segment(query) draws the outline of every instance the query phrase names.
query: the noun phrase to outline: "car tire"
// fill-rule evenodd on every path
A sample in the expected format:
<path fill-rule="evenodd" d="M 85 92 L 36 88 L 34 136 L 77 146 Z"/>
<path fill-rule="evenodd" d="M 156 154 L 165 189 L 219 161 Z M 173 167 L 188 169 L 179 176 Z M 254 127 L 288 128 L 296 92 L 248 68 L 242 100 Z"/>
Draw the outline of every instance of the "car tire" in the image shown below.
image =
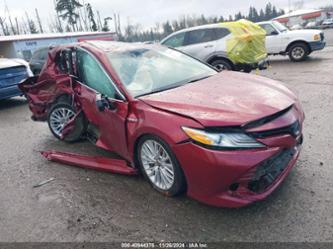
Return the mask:
<path fill-rule="evenodd" d="M 141 171 L 144 176 L 155 190 L 167 196 L 176 196 L 184 192 L 186 188 L 186 182 L 184 174 L 177 159 L 176 158 L 169 145 L 160 138 L 156 136 L 150 135 L 146 135 L 140 139 L 137 148 L 137 160 Z M 156 156 L 153 158 L 154 154 Z"/>
<path fill-rule="evenodd" d="M 289 49 L 288 54 L 291 61 L 296 62 L 304 61 L 309 54 L 309 49 L 307 45 L 303 43 L 294 43 Z"/>
<path fill-rule="evenodd" d="M 219 59 L 212 61 L 210 64 L 219 71 L 223 71 L 226 70 L 228 71 L 233 70 L 233 66 L 228 60 L 224 59 Z"/>
<path fill-rule="evenodd" d="M 253 70 L 251 66 L 245 66 L 243 70 L 244 73 L 251 73 Z"/>
<path fill-rule="evenodd" d="M 49 111 L 47 120 L 49 128 L 54 136 L 58 139 L 68 142 L 77 142 L 82 138 L 86 131 L 86 123 L 84 115 L 82 112 L 78 116 L 75 121 L 75 125 L 73 131 L 71 132 L 62 139 L 61 137 L 61 133 L 63 126 L 60 128 L 61 125 L 65 125 L 68 121 L 76 115 L 76 112 L 73 107 L 69 104 L 65 102 L 58 102 L 53 105 Z"/>

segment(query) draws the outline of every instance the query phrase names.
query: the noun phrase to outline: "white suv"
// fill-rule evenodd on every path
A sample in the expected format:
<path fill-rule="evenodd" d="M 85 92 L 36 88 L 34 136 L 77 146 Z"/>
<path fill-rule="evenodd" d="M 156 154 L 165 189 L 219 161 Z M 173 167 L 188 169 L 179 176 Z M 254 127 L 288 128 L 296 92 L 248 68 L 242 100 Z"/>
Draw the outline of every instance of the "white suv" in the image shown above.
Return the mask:
<path fill-rule="evenodd" d="M 268 54 L 273 55 L 289 55 L 290 59 L 296 62 L 304 60 L 308 55 L 317 50 L 322 50 L 326 44 L 324 40 L 324 33 L 319 30 L 290 30 L 280 23 L 276 21 L 259 22 L 258 24 L 267 32 L 266 39 L 266 47 Z"/>
<path fill-rule="evenodd" d="M 181 30 L 170 35 L 161 41 L 161 44 L 170 47 L 175 48 L 194 57 L 211 65 L 219 70 L 231 70 L 249 72 L 255 69 L 265 69 L 267 66 L 267 61 L 263 61 L 255 64 L 234 64 L 228 56 L 226 46 L 227 48 L 227 41 L 232 35 L 228 29 L 218 24 L 210 24 Z"/>

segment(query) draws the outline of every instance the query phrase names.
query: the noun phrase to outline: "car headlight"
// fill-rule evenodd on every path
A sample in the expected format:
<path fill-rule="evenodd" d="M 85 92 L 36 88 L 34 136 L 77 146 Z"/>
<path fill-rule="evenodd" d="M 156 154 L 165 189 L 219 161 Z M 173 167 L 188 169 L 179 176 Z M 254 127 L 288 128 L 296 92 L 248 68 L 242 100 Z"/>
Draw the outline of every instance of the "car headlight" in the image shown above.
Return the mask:
<path fill-rule="evenodd" d="M 317 41 L 321 39 L 320 35 L 318 34 L 317 33 L 314 37 L 314 40 Z"/>
<path fill-rule="evenodd" d="M 185 127 L 182 127 L 183 131 L 194 141 L 207 146 L 217 147 L 221 148 L 230 149 L 241 149 L 260 148 L 264 148 L 265 145 L 257 141 L 253 138 L 249 136 L 244 133 L 212 133 L 202 130 Z"/>

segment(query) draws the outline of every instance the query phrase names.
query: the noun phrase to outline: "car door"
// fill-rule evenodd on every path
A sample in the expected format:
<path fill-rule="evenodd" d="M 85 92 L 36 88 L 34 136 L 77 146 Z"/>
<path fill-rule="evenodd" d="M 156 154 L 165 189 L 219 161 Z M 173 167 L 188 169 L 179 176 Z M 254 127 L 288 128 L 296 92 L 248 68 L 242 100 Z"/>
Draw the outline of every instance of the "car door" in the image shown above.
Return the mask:
<path fill-rule="evenodd" d="M 216 51 L 216 47 L 217 41 L 215 30 L 211 28 L 207 29 L 202 29 L 194 30 L 186 32 L 184 46 L 181 50 L 188 54 L 189 54 L 196 58 L 201 60 L 205 60 L 207 58 Z"/>
<path fill-rule="evenodd" d="M 173 48 L 177 48 L 178 50 L 182 50 L 182 48 L 184 44 L 185 36 L 185 32 L 181 32 L 173 35 L 163 42 L 162 41 L 162 45 Z"/>
<path fill-rule="evenodd" d="M 279 53 L 285 50 L 285 49 L 282 43 L 282 39 L 281 34 L 274 26 L 269 23 L 260 24 L 260 25 L 266 32 L 266 48 L 269 54 L 272 54 Z"/>
<path fill-rule="evenodd" d="M 98 134 L 96 145 L 105 149 L 113 151 L 126 158 L 128 156 L 128 152 L 126 134 L 126 121 L 128 113 L 128 104 L 123 96 L 110 76 L 106 71 L 102 65 L 94 55 L 87 51 L 79 48 L 76 52 L 77 66 L 78 83 L 75 87 L 75 91 L 77 94 L 81 104 L 84 113 L 89 122 L 97 129 L 96 133 Z M 97 100 L 101 98 L 102 95 L 107 97 L 113 108 L 105 108 L 102 112 L 97 105 Z"/>

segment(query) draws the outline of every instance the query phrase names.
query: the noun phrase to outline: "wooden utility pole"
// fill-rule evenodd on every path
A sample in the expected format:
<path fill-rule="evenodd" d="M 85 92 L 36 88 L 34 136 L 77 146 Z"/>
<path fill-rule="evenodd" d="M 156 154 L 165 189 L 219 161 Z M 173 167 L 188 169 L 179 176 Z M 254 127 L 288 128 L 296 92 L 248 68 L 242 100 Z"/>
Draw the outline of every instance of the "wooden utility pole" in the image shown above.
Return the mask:
<path fill-rule="evenodd" d="M 115 32 L 118 33 L 118 27 L 117 20 L 117 16 L 115 12 L 114 14 L 114 24 Z"/>
<path fill-rule="evenodd" d="M 118 18 L 118 29 L 117 33 L 121 35 L 121 30 L 120 17 L 119 12 L 117 16 L 118 16 L 117 20 Z"/>
<path fill-rule="evenodd" d="M 103 26 L 102 25 L 102 24 L 99 11 L 97 11 L 98 23 L 99 29 L 97 30 L 101 31 Z"/>
<path fill-rule="evenodd" d="M 86 0 L 82 0 L 83 10 L 83 15 L 80 16 L 82 17 L 85 29 L 85 31 L 90 31 L 90 27 L 88 19 L 87 11 L 87 7 L 85 1 Z M 81 12 L 81 9 L 80 10 Z"/>
<path fill-rule="evenodd" d="M 1 17 L 0 18 L 0 25 L 2 29 L 3 33 L 4 36 L 5 34 L 5 36 L 9 34 L 6 32 L 5 24 L 4 23 L 5 21 L 6 20 Z"/>
<path fill-rule="evenodd" d="M 16 28 L 17 34 L 20 34 L 20 28 L 19 30 L 18 20 L 16 16 L 15 18 Z"/>
<path fill-rule="evenodd" d="M 36 9 L 35 7 L 36 17 L 39 25 L 40 33 L 44 33 L 43 30 L 43 29 L 39 15 L 37 7 Z"/>
<path fill-rule="evenodd" d="M 4 1 L 5 7 L 5 14 L 7 11 L 9 21 L 13 35 L 14 34 L 15 36 L 16 32 L 12 22 L 10 12 L 7 5 L 6 1 Z"/>
<path fill-rule="evenodd" d="M 55 10 L 56 10 L 56 23 L 57 32 L 62 32 L 64 31 L 62 25 L 59 15 L 59 13 L 56 9 L 56 5 L 56 0 L 53 0 Z"/>

